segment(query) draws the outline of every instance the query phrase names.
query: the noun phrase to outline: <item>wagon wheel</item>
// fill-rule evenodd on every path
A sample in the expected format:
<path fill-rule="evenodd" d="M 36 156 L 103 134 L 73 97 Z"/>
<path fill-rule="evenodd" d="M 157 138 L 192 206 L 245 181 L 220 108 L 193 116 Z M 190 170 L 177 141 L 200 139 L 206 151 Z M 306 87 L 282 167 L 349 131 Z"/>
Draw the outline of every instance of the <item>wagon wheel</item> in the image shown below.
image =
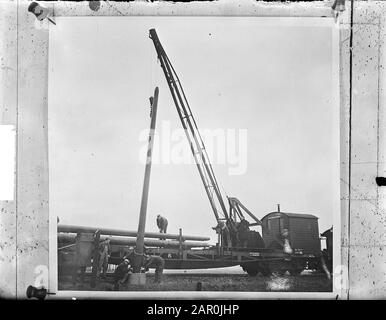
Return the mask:
<path fill-rule="evenodd" d="M 288 270 L 290 274 L 290 275 L 295 276 L 300 274 L 303 270 L 304 269 L 298 268 L 294 267 L 296 268 L 292 268 Z"/>
<path fill-rule="evenodd" d="M 257 276 L 259 271 L 256 267 L 252 267 L 254 268 L 247 268 L 247 272 L 249 276 Z"/>
<path fill-rule="evenodd" d="M 291 275 L 295 276 L 300 274 L 304 269 L 304 265 L 303 265 L 299 263 L 293 262 L 292 266 L 290 267 L 289 267 L 288 271 L 290 274 Z"/>
<path fill-rule="evenodd" d="M 242 265 L 243 270 L 250 276 L 257 276 L 259 271 L 259 269 L 257 265 Z"/>
<path fill-rule="evenodd" d="M 283 276 L 286 272 L 288 270 L 279 269 L 274 271 L 271 273 L 275 273 L 279 276 Z"/>

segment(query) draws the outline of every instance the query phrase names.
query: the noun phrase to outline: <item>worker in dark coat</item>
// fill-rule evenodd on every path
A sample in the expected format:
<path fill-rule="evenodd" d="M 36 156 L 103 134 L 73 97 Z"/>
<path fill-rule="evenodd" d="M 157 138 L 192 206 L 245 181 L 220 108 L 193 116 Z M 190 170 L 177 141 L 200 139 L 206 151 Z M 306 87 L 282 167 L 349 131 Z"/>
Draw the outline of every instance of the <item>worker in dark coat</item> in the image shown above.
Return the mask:
<path fill-rule="evenodd" d="M 130 263 L 128 259 L 124 259 L 124 261 L 118 265 L 114 272 L 114 290 L 119 290 L 119 286 L 124 284 L 127 281 L 130 270 Z"/>
<path fill-rule="evenodd" d="M 75 241 L 75 254 L 73 258 L 74 273 L 73 274 L 73 283 L 76 284 L 78 279 L 78 272 L 80 269 L 80 283 L 83 284 L 85 272 L 87 267 L 91 266 L 92 253 L 94 249 L 94 240 L 95 234 L 78 232 Z"/>
<path fill-rule="evenodd" d="M 162 280 L 162 276 L 165 263 L 165 261 L 162 257 L 153 255 L 154 256 L 149 256 L 145 255 L 145 260 L 144 267 L 146 271 L 150 268 L 155 268 L 155 280 L 153 280 L 157 283 L 160 283 Z"/>
<path fill-rule="evenodd" d="M 159 214 L 157 216 L 157 224 L 160 233 L 167 233 L 168 220 L 164 217 Z"/>
<path fill-rule="evenodd" d="M 165 233 L 166 234 L 167 232 L 168 220 L 164 217 L 159 214 L 158 213 L 156 221 L 157 223 L 157 227 L 159 228 L 159 232 L 161 233 Z M 165 238 L 159 238 L 162 240 Z"/>

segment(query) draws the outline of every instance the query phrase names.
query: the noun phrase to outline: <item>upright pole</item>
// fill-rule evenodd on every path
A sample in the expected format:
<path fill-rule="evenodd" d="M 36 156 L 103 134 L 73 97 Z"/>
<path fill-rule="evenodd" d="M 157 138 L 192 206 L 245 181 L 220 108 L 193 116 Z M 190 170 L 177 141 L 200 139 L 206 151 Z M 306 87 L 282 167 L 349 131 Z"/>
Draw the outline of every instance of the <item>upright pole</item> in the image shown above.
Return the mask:
<path fill-rule="evenodd" d="M 90 284 L 93 289 L 96 285 L 96 281 L 98 273 L 99 263 L 99 245 L 101 232 L 98 229 L 94 234 L 94 245 L 93 256 L 92 275 Z"/>
<path fill-rule="evenodd" d="M 150 98 L 151 108 L 151 120 L 147 154 L 143 187 L 141 204 L 140 211 L 138 230 L 136 242 L 135 255 L 133 266 L 133 274 L 139 274 L 142 264 L 143 260 L 144 246 L 144 238 L 146 218 L 149 187 L 151 169 L 152 151 L 153 146 L 154 142 L 154 137 L 156 122 L 157 111 L 158 95 L 158 87 L 156 87 L 154 92 L 154 96 Z"/>

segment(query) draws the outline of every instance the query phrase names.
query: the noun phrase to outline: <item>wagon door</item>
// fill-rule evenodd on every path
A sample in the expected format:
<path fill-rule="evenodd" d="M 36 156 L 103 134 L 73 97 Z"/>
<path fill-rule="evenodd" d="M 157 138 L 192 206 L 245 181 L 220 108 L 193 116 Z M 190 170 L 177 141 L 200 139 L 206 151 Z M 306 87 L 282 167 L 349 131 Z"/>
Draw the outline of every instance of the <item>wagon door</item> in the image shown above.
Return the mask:
<path fill-rule="evenodd" d="M 282 231 L 285 227 L 284 224 L 284 220 L 282 216 L 278 216 L 274 217 L 268 218 L 268 228 L 271 238 L 271 242 L 272 240 L 270 247 L 274 247 L 281 248 L 282 246 L 280 242 L 281 242 L 282 238 Z"/>

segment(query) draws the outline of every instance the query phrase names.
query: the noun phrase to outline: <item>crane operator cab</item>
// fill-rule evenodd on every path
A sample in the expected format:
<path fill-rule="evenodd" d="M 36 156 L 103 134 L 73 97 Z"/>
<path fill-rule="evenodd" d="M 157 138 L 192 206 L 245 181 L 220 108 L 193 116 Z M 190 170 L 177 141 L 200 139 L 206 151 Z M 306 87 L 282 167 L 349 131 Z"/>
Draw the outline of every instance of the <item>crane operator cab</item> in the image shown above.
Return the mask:
<path fill-rule="evenodd" d="M 250 229 L 250 224 L 244 217 L 240 221 L 236 222 L 232 219 L 224 220 L 219 220 L 218 224 L 211 229 L 215 230 L 218 236 L 218 245 L 224 249 L 250 250 L 256 248 L 265 248 L 265 245 L 260 233 L 260 232 Z"/>

